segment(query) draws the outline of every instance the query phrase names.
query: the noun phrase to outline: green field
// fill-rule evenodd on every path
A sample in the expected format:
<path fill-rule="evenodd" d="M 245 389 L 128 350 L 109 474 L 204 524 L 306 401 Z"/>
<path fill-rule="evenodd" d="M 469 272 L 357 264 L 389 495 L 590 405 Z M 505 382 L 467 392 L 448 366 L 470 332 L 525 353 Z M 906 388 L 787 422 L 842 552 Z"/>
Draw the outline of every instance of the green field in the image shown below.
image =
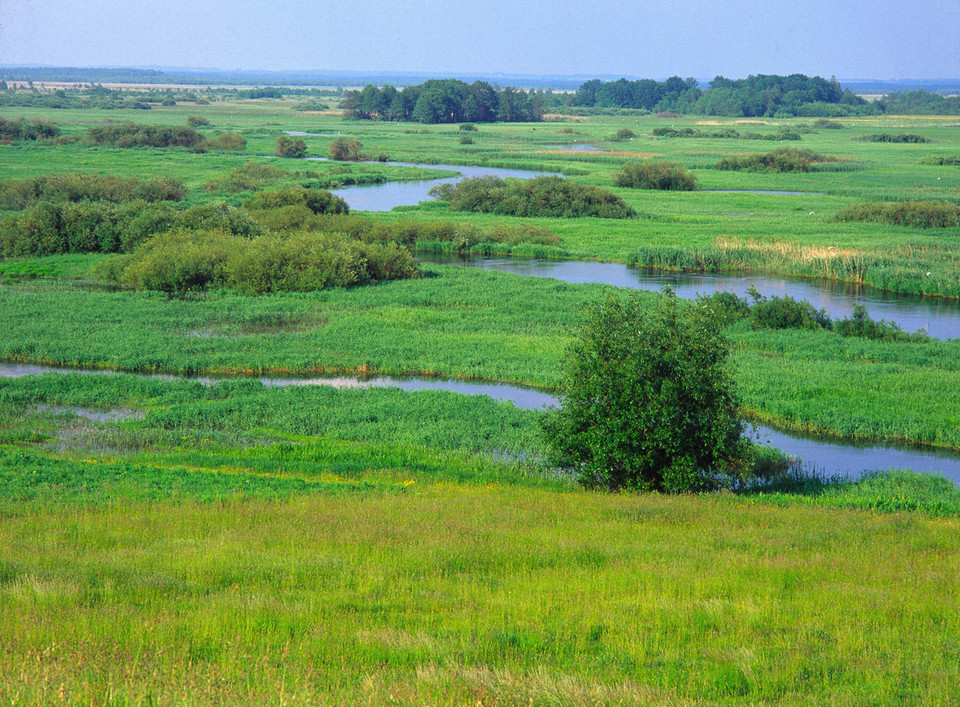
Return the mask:
<path fill-rule="evenodd" d="M 251 379 L 210 385 L 117 374 L 0 379 L 0 679 L 0 698 L 12 703 L 614 704 L 950 704 L 960 677 L 959 491 L 946 479 L 884 470 L 857 483 L 799 478 L 752 490 L 676 497 L 588 492 L 541 462 L 540 412 L 446 392 L 266 387 Z M 286 130 L 347 135 L 399 162 L 503 166 L 561 172 L 570 179 L 611 189 L 640 214 L 634 220 L 533 218 L 454 212 L 435 202 L 364 216 L 385 223 L 446 220 L 480 229 L 530 224 L 555 234 L 570 258 L 756 270 L 872 283 L 894 291 L 960 298 L 957 227 L 926 229 L 833 219 L 846 205 L 903 200 L 957 202 L 960 169 L 919 162 L 960 153 L 960 125 L 954 117 L 842 119 L 843 130 L 813 130 L 806 121 L 636 117 L 553 118 L 534 124 L 482 124 L 465 145 L 456 126 L 347 121 L 334 112 L 298 113 L 294 101 L 267 99 L 124 111 L 7 109 L 2 118 L 48 119 L 69 138 L 107 120 L 182 126 L 191 114 L 210 120 L 202 132 L 239 131 L 248 141 L 241 152 L 103 148 L 76 141 L 0 145 L 3 180 L 79 172 L 179 179 L 188 192 L 177 208 L 222 201 L 239 207 L 259 188 L 426 178 L 422 169 L 273 158 L 274 142 Z M 354 288 L 249 296 L 219 289 L 176 297 L 117 288 L 98 279 L 108 254 L 70 254 L 0 259 L 0 361 L 145 373 L 242 375 L 352 373 L 446 376 L 556 388 L 583 309 L 613 289 L 434 265 L 421 266 L 422 277 Z M 755 329 L 745 320 L 726 329 L 744 412 L 749 418 L 842 439 L 897 441 L 960 449 L 960 340 L 896 343 L 844 337 L 830 331 Z M 652 137 L 655 127 L 719 128 L 774 134 L 784 127 L 803 131 L 795 146 L 839 158 L 817 172 L 770 174 L 716 170 L 718 160 L 777 148 L 770 140 Z M 696 174 L 699 190 L 681 193 L 613 188 L 613 178 L 626 159 L 673 159 Z M 236 187 L 238 171 L 252 162 L 282 170 L 273 184 Z M 872 143 L 851 138 L 879 132 L 922 134 L 929 144 Z M 309 156 L 325 157 L 332 137 L 306 136 Z M 601 152 L 560 150 L 575 144 L 599 145 Z M 721 190 L 789 191 L 803 194 L 725 193 Z"/>

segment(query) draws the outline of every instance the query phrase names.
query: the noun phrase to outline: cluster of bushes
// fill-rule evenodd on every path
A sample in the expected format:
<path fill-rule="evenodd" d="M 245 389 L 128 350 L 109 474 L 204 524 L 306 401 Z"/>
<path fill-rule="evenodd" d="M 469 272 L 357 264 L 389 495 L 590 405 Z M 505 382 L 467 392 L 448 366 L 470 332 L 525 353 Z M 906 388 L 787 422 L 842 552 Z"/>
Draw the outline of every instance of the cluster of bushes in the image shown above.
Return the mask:
<path fill-rule="evenodd" d="M 349 207 L 346 201 L 326 190 L 296 186 L 283 189 L 273 190 L 264 190 L 257 193 L 244 203 L 244 207 L 249 211 L 257 211 L 292 206 L 299 206 L 304 207 L 314 214 L 344 214 L 349 213 Z"/>
<path fill-rule="evenodd" d="M 181 181 L 168 177 L 155 177 L 144 180 L 136 177 L 126 178 L 114 175 L 74 174 L 55 173 L 21 180 L 0 180 L 0 210 L 20 210 L 31 207 L 39 201 L 106 201 L 114 203 L 136 200 L 148 202 L 165 201 L 178 201 L 187 194 Z"/>
<path fill-rule="evenodd" d="M 419 271 L 409 251 L 393 244 L 363 243 L 343 234 L 329 233 L 298 233 L 286 235 L 268 235 L 246 238 L 218 230 L 207 231 L 175 230 L 153 237 L 133 254 L 112 258 L 99 265 L 96 275 L 139 290 L 158 290 L 174 297 L 210 288 L 227 288 L 246 294 L 257 294 L 284 291 L 310 291 L 332 287 L 351 287 L 387 280 L 419 277 Z"/>
<path fill-rule="evenodd" d="M 643 189 L 692 191 L 697 188 L 697 178 L 680 164 L 674 162 L 661 160 L 650 160 L 646 161 L 624 163 L 620 171 L 614 176 L 614 186 Z"/>
<path fill-rule="evenodd" d="M 857 141 L 880 143 L 928 143 L 933 140 L 917 134 L 903 133 L 877 133 L 865 135 L 855 137 L 850 139 Z"/>
<path fill-rule="evenodd" d="M 851 317 L 833 321 L 824 310 L 818 310 L 806 300 L 797 300 L 789 296 L 775 296 L 768 298 L 759 293 L 755 287 L 751 287 L 748 293 L 753 301 L 752 306 L 746 299 L 729 292 L 716 292 L 708 296 L 697 296 L 698 304 L 711 310 L 724 325 L 747 319 L 754 328 L 775 329 L 824 329 L 845 336 L 851 336 L 891 342 L 927 342 L 931 340 L 925 332 L 909 333 L 903 331 L 897 324 L 884 320 L 876 321 L 871 318 L 865 306 L 856 303 Z"/>
<path fill-rule="evenodd" d="M 245 149 L 247 142 L 246 138 L 241 133 L 234 131 L 226 131 L 215 136 L 206 138 L 202 144 L 203 149 L 227 151 L 233 151 Z"/>
<path fill-rule="evenodd" d="M 7 120 L 0 117 L 0 142 L 16 142 L 28 140 L 33 141 L 54 138 L 61 134 L 60 128 L 55 124 L 41 120 L 27 121 L 22 117 L 15 120 Z"/>
<path fill-rule="evenodd" d="M 677 129 L 665 127 L 654 128 L 652 133 L 654 137 L 675 138 L 733 139 L 742 140 L 794 141 L 802 139 L 800 134 L 793 130 L 787 130 L 781 129 L 778 133 L 764 134 L 752 132 L 746 133 L 740 133 L 737 129 L 727 128 L 721 130 L 709 131 L 691 128 L 683 128 Z"/>
<path fill-rule="evenodd" d="M 960 166 L 960 155 L 954 155 L 950 156 L 930 156 L 922 158 L 918 163 L 922 165 L 949 166 Z"/>
<path fill-rule="evenodd" d="M 433 188 L 430 193 L 439 199 L 448 202 L 451 210 L 460 211 L 476 211 L 526 217 L 558 217 L 565 218 L 592 217 L 625 219 L 637 215 L 620 197 L 606 189 L 593 185 L 585 185 L 553 176 L 544 176 L 526 180 L 504 180 L 497 177 L 488 176 L 464 179 L 454 184 L 446 183 Z"/>
<path fill-rule="evenodd" d="M 779 148 L 767 153 L 754 153 L 749 155 L 724 158 L 717 163 L 716 168 L 722 170 L 776 173 L 789 172 L 809 172 L 817 165 L 827 162 L 835 161 L 837 159 L 807 149 L 785 148 Z"/>
<path fill-rule="evenodd" d="M 95 145 L 108 145 L 121 148 L 142 147 L 154 147 L 167 148 L 172 147 L 199 148 L 204 141 L 203 135 L 192 128 L 181 126 L 163 126 L 143 125 L 132 123 L 121 123 L 91 127 L 88 131 L 88 139 Z"/>
<path fill-rule="evenodd" d="M 183 211 L 168 203 L 153 203 L 134 201 L 115 204 L 104 201 L 40 201 L 30 209 L 4 217 L 0 222 L 0 257 L 14 257 L 76 253 L 116 253 L 129 252 L 151 237 L 175 229 L 217 229 L 248 237 L 262 233 L 263 228 L 243 211 L 222 203 L 203 204 Z"/>
<path fill-rule="evenodd" d="M 960 225 L 960 204 L 951 202 L 911 200 L 885 203 L 865 203 L 847 206 L 836 213 L 833 220 L 844 222 L 866 221 L 918 228 L 938 228 L 955 227 Z"/>

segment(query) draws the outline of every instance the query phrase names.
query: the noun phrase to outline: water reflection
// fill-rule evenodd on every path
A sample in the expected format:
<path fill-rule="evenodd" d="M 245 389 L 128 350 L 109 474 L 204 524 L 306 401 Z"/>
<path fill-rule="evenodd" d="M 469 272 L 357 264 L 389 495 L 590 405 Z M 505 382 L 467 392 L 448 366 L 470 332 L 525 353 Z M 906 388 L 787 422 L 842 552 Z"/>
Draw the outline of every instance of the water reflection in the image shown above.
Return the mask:
<path fill-rule="evenodd" d="M 753 285 L 765 296 L 790 296 L 796 299 L 806 299 L 818 309 L 825 309 L 833 319 L 849 317 L 856 303 L 865 306 L 873 319 L 894 322 L 910 333 L 924 328 L 930 336 L 940 339 L 960 338 L 960 301 L 889 293 L 867 286 L 832 281 L 781 277 L 762 275 L 691 273 L 670 272 L 648 268 L 635 268 L 615 263 L 536 260 L 449 255 L 421 254 L 417 257 L 423 262 L 474 267 L 529 276 L 553 278 L 572 283 L 603 283 L 621 287 L 657 291 L 666 286 L 672 287 L 680 297 L 692 299 L 698 295 L 727 290 L 743 297 Z"/>

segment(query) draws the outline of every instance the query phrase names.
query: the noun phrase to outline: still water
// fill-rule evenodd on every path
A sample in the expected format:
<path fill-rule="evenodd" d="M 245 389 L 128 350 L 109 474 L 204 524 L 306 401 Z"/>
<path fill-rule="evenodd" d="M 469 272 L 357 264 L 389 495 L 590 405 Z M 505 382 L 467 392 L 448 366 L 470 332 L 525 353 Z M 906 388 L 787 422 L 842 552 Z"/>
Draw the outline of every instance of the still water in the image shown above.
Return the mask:
<path fill-rule="evenodd" d="M 960 485 L 960 453 L 879 445 L 842 443 L 792 435 L 759 425 L 749 425 L 747 433 L 751 439 L 777 448 L 790 455 L 801 459 L 804 466 L 825 474 L 855 477 L 867 470 L 901 468 L 941 474 Z M 264 386 L 330 386 L 338 388 L 395 387 L 410 391 L 425 390 L 442 390 L 471 395 L 486 395 L 498 401 L 507 401 L 522 409 L 542 409 L 558 405 L 557 398 L 540 390 L 505 384 L 471 382 L 453 379 L 379 376 L 367 378 L 351 376 L 319 377 L 258 377 Z M 62 368 L 28 364 L 0 364 L 0 376 L 9 378 L 48 373 L 102 375 L 114 375 L 111 371 Z M 225 378 L 176 376 L 167 374 L 135 374 L 165 380 L 192 380 L 210 385 Z"/>
<path fill-rule="evenodd" d="M 615 263 L 499 258 L 475 256 L 421 254 L 417 257 L 423 262 L 473 267 L 530 276 L 552 278 L 571 283 L 602 283 L 628 288 L 659 291 L 665 286 L 671 286 L 680 297 L 692 299 L 699 295 L 725 290 L 744 297 L 752 285 L 766 296 L 790 296 L 796 299 L 806 299 L 818 309 L 825 309 L 832 318 L 850 317 L 855 304 L 864 304 L 873 319 L 894 322 L 910 333 L 924 328 L 930 336 L 940 339 L 960 338 L 960 301 L 888 293 L 871 287 L 832 281 L 757 275 L 670 272 L 647 268 L 637 268 Z"/>

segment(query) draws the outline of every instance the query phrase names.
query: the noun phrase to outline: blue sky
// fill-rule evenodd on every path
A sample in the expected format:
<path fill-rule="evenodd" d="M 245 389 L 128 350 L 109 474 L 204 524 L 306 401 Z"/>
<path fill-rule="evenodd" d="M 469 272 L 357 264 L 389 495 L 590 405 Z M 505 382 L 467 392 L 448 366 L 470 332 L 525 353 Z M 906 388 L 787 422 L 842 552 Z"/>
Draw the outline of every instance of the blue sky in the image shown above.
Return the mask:
<path fill-rule="evenodd" d="M 960 0 L 891 1 L 887 0 L 663 0 L 659 2 L 620 0 L 565 1 L 525 0 L 355 0 L 299 1 L 201 0 L 0 0 L 0 64 L 43 64 L 61 66 L 172 66 L 256 70 L 416 71 L 441 76 L 466 73 L 497 74 L 619 75 L 664 78 L 671 75 L 738 78 L 757 73 L 799 73 L 853 79 L 960 78 Z"/>

